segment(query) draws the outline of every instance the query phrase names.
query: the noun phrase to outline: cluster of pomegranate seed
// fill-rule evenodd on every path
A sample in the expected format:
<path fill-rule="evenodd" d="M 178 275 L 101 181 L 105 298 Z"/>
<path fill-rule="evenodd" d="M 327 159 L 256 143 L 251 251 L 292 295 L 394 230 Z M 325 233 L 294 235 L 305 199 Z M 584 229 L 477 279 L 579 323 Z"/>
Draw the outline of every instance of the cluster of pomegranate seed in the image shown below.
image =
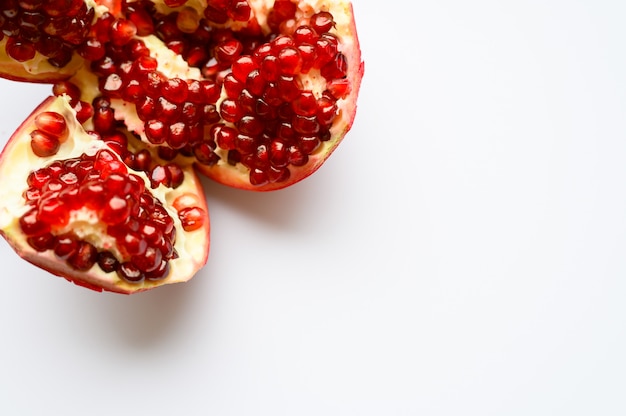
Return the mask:
<path fill-rule="evenodd" d="M 51 156 L 57 153 L 60 147 L 61 143 L 67 139 L 67 122 L 63 115 L 56 112 L 49 111 L 38 114 L 35 118 L 34 123 L 37 128 L 30 133 L 31 139 L 31 148 L 36 156 L 45 157 Z"/>
<path fill-rule="evenodd" d="M 19 62 L 27 61 L 35 57 L 37 52 L 47 57 L 50 64 L 56 67 L 63 67 L 71 61 L 74 51 L 84 42 L 89 31 L 95 14 L 94 9 L 87 7 L 86 3 L 82 0 L 3 0 L 0 5 L 0 40 L 7 36 L 5 47 L 7 55 Z"/>
<path fill-rule="evenodd" d="M 124 8 L 125 18 L 116 18 L 107 14 L 97 20 L 79 53 L 91 62 L 91 69 L 99 78 L 100 96 L 91 103 L 80 102 L 78 89 L 63 83 L 56 93 L 70 93 L 80 121 L 92 116 L 96 132 L 103 137 L 113 135 L 117 124 L 110 100 L 121 99 L 134 104 L 138 116 L 144 123 L 145 138 L 151 143 L 161 148 L 159 154 L 170 160 L 179 153 L 193 157 L 202 165 L 213 166 L 225 155 L 229 164 L 242 164 L 250 170 L 249 181 L 254 185 L 286 181 L 290 176 L 290 167 L 304 166 L 322 143 L 331 137 L 330 129 L 338 111 L 337 100 L 347 95 L 347 59 L 339 50 L 339 40 L 330 31 L 334 26 L 333 16 L 327 12 L 318 12 L 285 35 L 265 37 L 251 25 L 249 29 L 236 32 L 211 27 L 209 21 L 218 22 L 217 10 L 229 19 L 250 20 L 249 13 L 238 14 L 244 2 L 218 0 L 209 2 L 203 18 L 189 7 L 164 16 L 156 13 L 152 2 L 144 1 L 126 4 Z M 134 35 L 146 36 L 152 33 L 163 40 L 168 47 L 185 58 L 189 64 L 202 70 L 203 80 L 190 80 L 166 77 L 159 69 L 157 61 L 143 42 Z M 278 0 L 269 14 L 273 25 L 294 23 L 296 7 L 292 1 Z M 304 88 L 298 76 L 316 70 L 325 80 L 327 87 L 325 91 L 316 94 Z M 163 169 L 159 167 L 153 176 L 156 183 Z M 218 103 L 222 86 L 227 98 Z M 172 2 L 179 7 L 183 2 Z"/>
<path fill-rule="evenodd" d="M 176 238 L 175 222 L 160 202 L 146 190 L 144 181 L 138 176 L 129 172 L 126 166 L 111 150 L 102 149 L 92 156 L 85 154 L 79 157 L 53 162 L 42 168 L 32 172 L 27 179 L 28 188 L 23 194 L 28 210 L 19 220 L 21 229 L 27 237 L 28 243 L 37 251 L 53 250 L 56 255 L 76 270 L 88 270 L 96 264 L 106 273 L 116 272 L 123 280 L 136 283 L 146 280 L 158 280 L 167 277 L 169 270 L 169 261 L 178 257 L 174 245 Z M 198 229 L 206 219 L 206 214 L 198 207 L 187 207 L 178 213 L 184 229 Z M 64 232 L 69 226 L 91 221 L 94 227 L 104 227 L 87 233 L 81 238 L 77 232 Z M 96 241 L 104 241 L 102 247 L 107 247 L 106 238 L 113 238 L 118 254 L 104 248 L 96 248 Z"/>

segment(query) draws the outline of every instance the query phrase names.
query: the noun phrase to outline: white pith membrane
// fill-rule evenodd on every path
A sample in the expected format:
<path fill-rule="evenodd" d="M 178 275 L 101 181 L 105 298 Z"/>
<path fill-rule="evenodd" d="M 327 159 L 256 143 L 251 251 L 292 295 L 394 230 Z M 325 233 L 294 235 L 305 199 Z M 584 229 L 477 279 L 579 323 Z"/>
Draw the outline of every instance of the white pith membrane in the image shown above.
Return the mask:
<path fill-rule="evenodd" d="M 26 180 L 29 173 L 49 165 L 52 161 L 70 159 L 86 154 L 92 157 L 99 149 L 108 148 L 106 144 L 89 136 L 75 118 L 75 113 L 69 104 L 69 97 L 63 96 L 48 99 L 23 123 L 10 140 L 0 156 L 0 176 L 6 186 L 0 187 L 0 232 L 19 255 L 30 262 L 55 274 L 91 288 L 123 293 L 130 293 L 147 290 L 160 285 L 187 281 L 206 263 L 209 244 L 209 221 L 205 197 L 199 180 L 191 170 L 185 170 L 185 180 L 176 190 L 160 185 L 155 189 L 151 189 L 149 180 L 143 172 L 128 170 L 143 179 L 149 192 L 160 201 L 174 221 L 177 232 L 174 246 L 180 257 L 170 260 L 170 274 L 162 280 L 154 281 L 145 280 L 139 283 L 130 283 L 120 278 L 116 272 L 106 273 L 96 264 L 86 272 L 74 270 L 50 250 L 40 253 L 30 246 L 19 224 L 20 217 L 29 210 L 22 195 L 28 187 Z M 63 115 L 68 125 L 69 135 L 56 154 L 49 157 L 35 156 L 30 145 L 30 132 L 35 129 L 33 122 L 36 115 L 45 111 L 53 111 Z M 105 234 L 105 229 L 93 211 L 85 208 L 72 212 L 67 226 L 53 230 L 53 234 L 60 235 L 70 231 L 82 240 L 89 242 L 99 250 L 110 250 L 120 261 L 124 260 L 121 253 L 115 249 L 115 239 Z M 202 227 L 194 231 L 184 231 L 177 210 L 173 208 L 174 202 L 181 196 L 207 213 L 207 217 Z"/>
<path fill-rule="evenodd" d="M 234 165 L 228 164 L 228 151 L 218 147 L 215 152 L 221 159 L 213 166 L 195 164 L 200 172 L 219 182 L 233 187 L 263 191 L 279 189 L 296 182 L 308 176 L 318 169 L 338 145 L 352 125 L 356 111 L 356 105 L 363 69 L 351 3 L 344 0 L 303 0 L 297 2 L 296 22 L 310 17 L 317 12 L 326 11 L 333 15 L 335 27 L 328 32 L 339 37 L 339 51 L 345 55 L 348 65 L 349 91 L 346 97 L 337 100 L 338 113 L 330 129 L 330 139 L 321 143 L 314 153 L 308 156 L 308 162 L 303 166 L 288 166 L 291 173 L 290 179 L 284 183 L 271 183 L 258 187 L 251 186 L 249 177 L 250 169 L 241 163 Z M 169 78 L 201 80 L 203 76 L 198 68 L 190 67 L 182 58 L 167 47 L 164 42 L 154 35 L 135 38 L 142 40 L 158 63 L 158 71 Z M 138 117 L 134 104 L 120 99 L 113 98 L 110 103 L 115 112 L 115 118 L 124 122 L 125 126 L 140 137 L 146 144 L 150 145 L 144 130 L 144 122 Z M 97 80 L 88 67 L 83 67 L 69 80 L 81 89 L 81 101 L 90 102 L 100 94 Z M 272 31 L 267 24 L 267 15 L 274 5 L 274 0 L 248 0 L 252 10 L 250 21 L 256 19 L 264 33 L 268 35 Z M 327 82 L 317 69 L 311 69 L 307 74 L 297 74 L 304 90 L 311 90 L 317 99 L 327 88 Z M 164 14 L 172 13 L 186 7 L 195 8 L 202 17 L 207 2 L 203 0 L 189 0 L 183 7 L 170 8 L 160 1 L 153 1 L 158 11 Z M 248 23 L 230 21 L 224 24 L 212 26 L 230 29 L 234 31 L 240 30 Z M 194 162 L 193 158 L 179 157 L 175 160 L 180 164 L 190 164 Z M 223 86 L 221 95 L 215 106 L 219 109 L 227 94 Z M 225 126 L 234 127 L 233 123 L 220 120 Z"/>

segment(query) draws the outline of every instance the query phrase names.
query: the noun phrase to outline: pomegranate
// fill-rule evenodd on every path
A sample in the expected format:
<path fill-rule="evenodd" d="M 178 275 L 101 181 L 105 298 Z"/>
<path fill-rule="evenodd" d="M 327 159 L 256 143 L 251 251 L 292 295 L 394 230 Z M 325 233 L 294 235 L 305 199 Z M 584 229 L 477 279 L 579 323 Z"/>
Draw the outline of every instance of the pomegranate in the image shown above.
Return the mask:
<path fill-rule="evenodd" d="M 95 137 L 98 133 L 85 131 L 78 121 L 67 96 L 49 98 L 35 110 L 11 138 L 0 157 L 0 175 L 7 186 L 0 189 L 0 232 L 19 255 L 32 263 L 76 283 L 93 289 L 124 293 L 143 291 L 164 284 L 187 281 L 206 263 L 209 244 L 209 218 L 203 191 L 195 173 L 189 168 L 169 169 L 153 162 L 140 165 L 136 161 L 141 153 L 146 159 L 150 153 L 138 142 L 119 153 L 123 133 L 118 131 L 115 140 Z M 174 185 L 174 172 L 180 177 Z"/>
<path fill-rule="evenodd" d="M 168 155 L 177 155 L 209 177 L 230 186 L 261 191 L 279 189 L 299 181 L 317 170 L 348 132 L 354 119 L 357 99 L 363 68 L 351 4 L 346 0 L 154 1 L 140 0 L 132 1 L 98 0 L 99 5 L 86 0 L 56 0 L 49 5 L 33 0 L 13 0 L 1 6 L 4 17 L 4 53 L 0 73 L 10 78 L 53 82 L 61 80 L 77 92 L 73 95 L 81 110 L 97 98 L 109 101 L 116 120 L 122 120 L 128 129 L 153 146 L 163 148 Z M 51 55 L 42 39 L 61 45 L 62 57 Z M 59 8 L 70 11 L 71 17 L 64 17 Z M 58 19 L 71 22 L 67 29 Z"/>
<path fill-rule="evenodd" d="M 131 293 L 170 283 L 188 280 L 206 261 L 209 243 L 209 222 L 203 193 L 195 171 L 228 186 L 257 191 L 272 191 L 294 184 L 316 171 L 343 139 L 353 123 L 363 69 L 351 2 L 340 0 L 4 0 L 0 6 L 0 76 L 13 80 L 52 83 L 52 95 L 18 128 L 0 157 L 0 174 L 16 185 L 0 192 L 0 232 L 20 255 L 29 261 L 77 283 L 99 290 Z"/>

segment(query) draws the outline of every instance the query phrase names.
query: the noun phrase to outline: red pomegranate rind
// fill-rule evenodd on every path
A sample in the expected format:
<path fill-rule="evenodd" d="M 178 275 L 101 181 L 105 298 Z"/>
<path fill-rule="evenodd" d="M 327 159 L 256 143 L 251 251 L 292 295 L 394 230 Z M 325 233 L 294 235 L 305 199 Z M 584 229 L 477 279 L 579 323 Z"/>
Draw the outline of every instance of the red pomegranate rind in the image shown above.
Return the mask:
<path fill-rule="evenodd" d="M 128 294 L 143 291 L 167 284 L 187 281 L 205 264 L 208 255 L 210 226 L 204 194 L 198 179 L 191 170 L 184 171 L 184 179 L 176 189 L 159 186 L 155 189 L 148 188 L 148 178 L 140 179 L 155 197 L 161 213 L 149 218 L 161 218 L 176 229 L 176 238 L 169 250 L 170 260 L 150 265 L 143 280 L 137 283 L 121 278 L 119 272 L 106 273 L 95 261 L 91 238 L 101 251 L 114 249 L 126 257 L 119 257 L 119 262 L 132 260 L 133 240 L 123 236 L 132 235 L 136 231 L 120 229 L 121 235 L 130 245 L 122 246 L 114 242 L 112 225 L 101 229 L 106 211 L 110 217 L 115 212 L 105 207 L 100 215 L 102 219 L 85 229 L 83 214 L 72 217 L 68 212 L 93 208 L 93 198 L 60 193 L 56 200 L 65 201 L 65 211 L 59 211 L 54 199 L 42 199 L 43 192 L 54 193 L 52 182 L 42 175 L 32 176 L 34 172 L 52 172 L 53 166 L 56 172 L 68 163 L 59 161 L 82 161 L 72 170 L 85 169 L 85 161 L 95 160 L 94 169 L 81 171 L 82 176 L 96 179 L 106 171 L 125 172 L 134 177 L 143 173 L 129 171 L 102 140 L 93 140 L 78 124 L 66 98 L 47 98 L 18 129 L 0 155 L 0 176 L 6 186 L 0 190 L 0 233 L 20 256 L 35 265 L 82 286 L 94 289 Z M 37 115 L 55 111 L 66 119 L 69 134 L 56 155 L 48 157 L 37 157 L 30 148 L 30 133 L 36 126 Z M 66 232 L 77 233 L 67 241 L 80 247 L 87 243 L 83 251 L 65 248 L 60 243 Z M 133 183 L 117 180 L 115 174 L 109 173 L 108 193 L 118 185 Z M 74 184 L 77 178 L 69 173 L 56 179 L 55 186 L 59 185 L 59 180 L 67 184 Z M 195 213 L 193 231 L 186 223 L 186 210 L 193 209 Z M 42 209 L 46 214 L 38 220 L 29 213 Z M 140 239 L 144 251 L 148 236 L 142 228 Z M 93 158 L 100 154 L 109 156 L 101 162 Z M 49 224 L 55 224 L 54 238 L 47 230 L 53 230 Z M 139 220 L 149 226 L 151 220 Z M 51 240 L 57 242 L 52 251 Z M 105 235 L 101 235 L 99 230 L 107 230 Z M 149 202 L 153 197 L 146 193 Z M 160 261 L 161 253 L 154 261 Z M 39 195 L 37 189 L 43 189 Z"/>

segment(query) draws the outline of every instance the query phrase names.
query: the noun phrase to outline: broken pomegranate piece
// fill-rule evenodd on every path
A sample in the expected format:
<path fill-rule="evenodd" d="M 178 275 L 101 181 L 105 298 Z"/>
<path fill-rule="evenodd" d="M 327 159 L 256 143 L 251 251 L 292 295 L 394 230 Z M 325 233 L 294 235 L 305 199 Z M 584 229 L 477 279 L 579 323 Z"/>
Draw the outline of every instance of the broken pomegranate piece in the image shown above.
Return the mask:
<path fill-rule="evenodd" d="M 0 175 L 7 185 L 0 190 L 0 232 L 20 255 L 32 263 L 84 286 L 99 290 L 128 293 L 145 290 L 161 285 L 189 280 L 206 261 L 209 244 L 209 220 L 204 195 L 198 179 L 191 168 L 179 168 L 182 176 L 174 188 L 171 183 L 153 183 L 146 172 L 129 166 L 106 142 L 86 132 L 76 119 L 67 96 L 48 99 L 27 119 L 10 140 L 0 158 Z M 59 141 L 56 152 L 42 156 L 33 150 L 34 134 L 37 130 L 41 134 L 63 136 L 65 140 Z"/>

